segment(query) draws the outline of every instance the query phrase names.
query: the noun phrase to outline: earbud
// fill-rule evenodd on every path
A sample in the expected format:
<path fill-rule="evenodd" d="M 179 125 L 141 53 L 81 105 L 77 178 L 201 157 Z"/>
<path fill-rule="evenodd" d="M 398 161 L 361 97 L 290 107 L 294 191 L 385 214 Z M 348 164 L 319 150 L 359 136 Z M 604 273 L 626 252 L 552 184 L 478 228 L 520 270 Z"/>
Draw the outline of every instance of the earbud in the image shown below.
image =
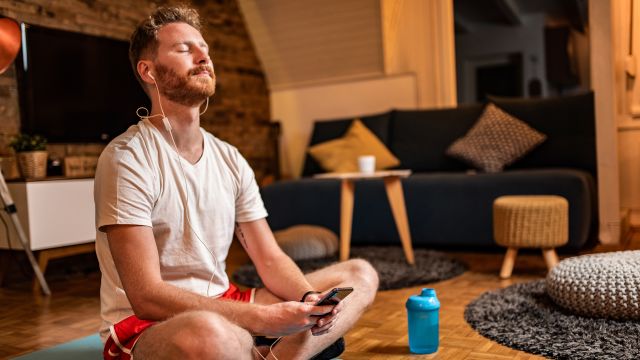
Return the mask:
<path fill-rule="evenodd" d="M 163 117 L 162 120 L 165 127 L 167 131 L 171 131 L 172 129 L 169 119 L 167 117 Z"/>
<path fill-rule="evenodd" d="M 149 70 L 148 75 L 153 81 L 154 81 L 156 90 L 158 95 L 158 99 L 162 116 L 163 116 L 162 121 L 164 125 L 166 130 L 171 134 L 173 140 L 173 136 L 171 133 L 172 127 L 169 120 L 166 116 L 162 107 L 162 103 L 160 100 L 160 93 L 155 79 L 152 73 Z"/>

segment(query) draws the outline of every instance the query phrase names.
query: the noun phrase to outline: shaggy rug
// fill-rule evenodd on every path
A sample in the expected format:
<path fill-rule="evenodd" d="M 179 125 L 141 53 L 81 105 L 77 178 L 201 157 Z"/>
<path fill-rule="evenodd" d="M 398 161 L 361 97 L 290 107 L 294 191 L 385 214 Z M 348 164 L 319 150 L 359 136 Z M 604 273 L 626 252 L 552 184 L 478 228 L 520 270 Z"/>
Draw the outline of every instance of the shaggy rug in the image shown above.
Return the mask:
<path fill-rule="evenodd" d="M 380 280 L 379 290 L 396 289 L 445 280 L 462 274 L 467 268 L 463 263 L 440 252 L 423 249 L 414 249 L 415 261 L 415 267 L 408 265 L 401 247 L 380 247 L 369 246 L 365 247 L 352 247 L 351 252 L 351 258 L 360 258 L 368 260 L 378 272 Z M 235 282 L 250 287 L 259 287 L 263 286 L 253 265 L 243 265 L 233 273 L 232 277 Z M 303 260 L 296 262 L 305 274 L 337 262 L 339 258 L 335 256 L 327 258 Z"/>
<path fill-rule="evenodd" d="M 485 293 L 468 305 L 465 311 L 465 319 L 474 329 L 484 336 L 508 347 L 556 359 L 640 359 L 640 322 L 590 318 L 574 315 L 556 305 L 546 293 L 544 280 L 513 285 L 503 289 Z"/>

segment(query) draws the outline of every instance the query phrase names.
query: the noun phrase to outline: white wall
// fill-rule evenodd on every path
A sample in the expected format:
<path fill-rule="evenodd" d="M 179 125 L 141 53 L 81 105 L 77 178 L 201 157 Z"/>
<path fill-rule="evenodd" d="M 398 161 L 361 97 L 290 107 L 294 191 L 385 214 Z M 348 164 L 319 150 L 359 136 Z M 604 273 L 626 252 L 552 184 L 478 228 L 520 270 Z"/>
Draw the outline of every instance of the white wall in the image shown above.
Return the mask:
<path fill-rule="evenodd" d="M 282 133 L 280 158 L 282 174 L 298 178 L 301 172 L 314 121 L 358 116 L 383 112 L 395 108 L 416 108 L 418 103 L 415 76 L 411 74 L 402 75 L 350 82 L 274 91 L 271 92 L 271 107 L 272 119 L 281 122 Z"/>
<path fill-rule="evenodd" d="M 547 86 L 545 70 L 544 27 L 545 23 L 544 14 L 532 14 L 523 17 L 523 24 L 519 26 L 509 26 L 474 24 L 472 32 L 465 34 L 456 34 L 455 45 L 457 64 L 457 79 L 458 89 L 465 89 L 459 93 L 458 102 L 463 103 L 471 103 L 476 102 L 475 95 L 475 66 L 504 63 L 507 55 L 514 53 L 521 53 L 523 60 L 522 94 L 527 97 L 527 83 L 534 78 L 541 80 L 543 96 L 547 94 Z M 535 65 L 531 60 L 532 55 L 538 59 Z"/>

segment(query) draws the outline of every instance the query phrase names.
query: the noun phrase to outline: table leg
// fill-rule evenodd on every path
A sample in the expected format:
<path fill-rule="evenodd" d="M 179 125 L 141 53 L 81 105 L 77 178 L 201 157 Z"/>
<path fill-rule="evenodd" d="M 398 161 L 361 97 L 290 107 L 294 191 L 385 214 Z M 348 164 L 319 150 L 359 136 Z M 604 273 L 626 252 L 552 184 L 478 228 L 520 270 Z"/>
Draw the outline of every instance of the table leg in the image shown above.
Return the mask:
<path fill-rule="evenodd" d="M 509 247 L 504 257 L 499 276 L 502 279 L 507 279 L 511 277 L 518 251 L 518 249 L 514 247 Z"/>
<path fill-rule="evenodd" d="M 90 253 L 95 251 L 95 242 L 73 245 L 63 247 L 40 250 L 38 254 L 38 266 L 43 276 L 46 271 L 49 261 L 52 260 L 69 256 L 86 253 Z M 40 283 L 34 278 L 33 287 L 34 292 L 38 292 L 40 289 Z"/>
<path fill-rule="evenodd" d="M 349 258 L 352 223 L 354 196 L 354 185 L 352 181 L 348 179 L 343 179 L 341 183 L 341 199 L 340 222 L 340 261 L 344 261 Z"/>
<path fill-rule="evenodd" d="M 542 251 L 545 262 L 547 266 L 548 270 L 550 270 L 557 265 L 559 261 L 558 257 L 554 248 L 543 248 Z"/>
<path fill-rule="evenodd" d="M 415 263 L 413 251 L 405 204 L 401 180 L 399 177 L 390 177 L 384 179 L 385 187 L 386 191 L 393 215 L 407 260 L 409 264 L 414 265 Z"/>

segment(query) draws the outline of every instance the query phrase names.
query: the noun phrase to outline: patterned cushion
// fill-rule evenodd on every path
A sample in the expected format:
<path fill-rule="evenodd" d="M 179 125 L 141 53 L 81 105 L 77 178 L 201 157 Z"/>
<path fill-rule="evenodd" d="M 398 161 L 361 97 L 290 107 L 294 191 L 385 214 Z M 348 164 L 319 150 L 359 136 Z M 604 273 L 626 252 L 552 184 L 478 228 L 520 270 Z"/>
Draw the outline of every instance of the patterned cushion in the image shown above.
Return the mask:
<path fill-rule="evenodd" d="M 602 317 L 625 320 L 630 319 L 640 320 L 640 251 L 621 251 L 616 252 L 581 256 L 565 259 L 550 271 L 546 279 L 546 287 L 549 296 L 559 305 L 581 315 L 596 317 Z"/>
<path fill-rule="evenodd" d="M 273 232 L 278 244 L 286 254 L 294 260 L 299 260 L 328 257 L 337 253 L 338 247 L 338 237 L 330 230 L 321 226 L 309 225 L 297 225 L 285 229 Z"/>
<path fill-rule="evenodd" d="M 522 121 L 505 112 L 490 102 L 474 126 L 469 130 L 465 136 L 456 140 L 446 151 L 447 155 L 460 159 L 485 172 L 500 172 L 506 166 L 520 158 L 540 144 L 546 139 L 545 135 L 532 128 Z"/>

